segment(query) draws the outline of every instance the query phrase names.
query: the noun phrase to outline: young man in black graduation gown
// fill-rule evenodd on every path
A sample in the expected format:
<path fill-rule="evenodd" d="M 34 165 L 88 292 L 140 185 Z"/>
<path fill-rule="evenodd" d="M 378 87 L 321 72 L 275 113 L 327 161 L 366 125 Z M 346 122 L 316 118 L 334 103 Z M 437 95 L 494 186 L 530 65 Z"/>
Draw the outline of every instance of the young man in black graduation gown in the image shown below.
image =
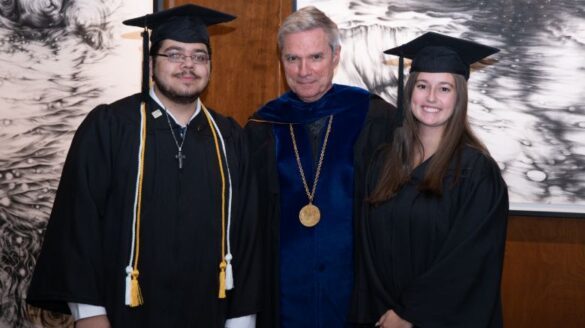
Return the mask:
<path fill-rule="evenodd" d="M 94 109 L 86 118 L 76 133 L 68 155 L 41 251 L 27 297 L 29 304 L 50 310 L 75 314 L 76 326 L 151 327 L 225 327 L 227 318 L 229 327 L 253 327 L 259 304 L 258 291 L 260 280 L 256 221 L 257 197 L 249 169 L 247 147 L 242 130 L 235 121 L 205 108 L 199 97 L 209 82 L 211 50 L 206 26 L 231 20 L 236 17 L 194 5 L 187 5 L 123 22 L 128 25 L 151 28 L 150 67 L 153 73 L 153 89 L 143 82 L 143 92 Z M 145 52 L 149 48 L 145 30 Z"/>
<path fill-rule="evenodd" d="M 362 197 L 354 195 L 354 177 L 363 167 L 377 146 L 387 141 L 391 134 L 393 107 L 377 96 L 362 89 L 332 83 L 334 69 L 338 65 L 340 55 L 339 32 L 336 25 L 325 14 L 313 7 L 305 7 L 289 16 L 279 30 L 279 46 L 286 79 L 291 91 L 269 102 L 255 113 L 245 129 L 249 139 L 254 168 L 259 178 L 264 248 L 267 254 L 266 276 L 267 280 L 264 311 L 258 314 L 258 327 L 344 327 L 353 283 L 353 201 Z M 318 207 L 321 218 L 298 213 L 309 204 Z"/>

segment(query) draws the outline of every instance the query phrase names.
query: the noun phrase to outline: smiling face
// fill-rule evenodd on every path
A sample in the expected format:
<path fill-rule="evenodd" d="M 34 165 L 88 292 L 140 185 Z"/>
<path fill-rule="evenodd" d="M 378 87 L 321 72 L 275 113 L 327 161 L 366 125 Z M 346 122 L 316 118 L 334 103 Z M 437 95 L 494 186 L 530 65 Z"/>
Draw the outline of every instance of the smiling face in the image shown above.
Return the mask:
<path fill-rule="evenodd" d="M 180 63 L 171 62 L 170 57 L 156 56 L 152 57 L 152 65 L 151 69 L 153 77 L 155 91 L 159 97 L 163 102 L 168 101 L 180 104 L 185 104 L 195 102 L 199 96 L 204 90 L 209 82 L 210 72 L 210 61 L 204 64 L 196 63 L 190 58 L 185 58 L 184 62 Z M 208 50 L 206 45 L 202 43 L 185 43 L 167 39 L 163 40 L 158 54 L 170 55 L 173 54 L 182 54 L 188 56 L 203 53 L 208 55 Z"/>
<path fill-rule="evenodd" d="M 442 135 L 446 125 L 454 113 L 454 110 L 457 99 L 455 80 L 451 73 L 432 73 L 422 72 L 418 74 L 411 97 L 411 110 L 421 132 L 428 131 L 438 132 Z"/>
<path fill-rule="evenodd" d="M 322 28 L 318 28 L 310 30 L 292 33 L 285 35 L 281 53 L 281 57 L 288 86 L 303 102 L 313 102 L 318 100 L 331 88 L 334 71 L 339 61 L 340 48 L 338 47 L 333 51 L 329 45 L 328 36 Z"/>

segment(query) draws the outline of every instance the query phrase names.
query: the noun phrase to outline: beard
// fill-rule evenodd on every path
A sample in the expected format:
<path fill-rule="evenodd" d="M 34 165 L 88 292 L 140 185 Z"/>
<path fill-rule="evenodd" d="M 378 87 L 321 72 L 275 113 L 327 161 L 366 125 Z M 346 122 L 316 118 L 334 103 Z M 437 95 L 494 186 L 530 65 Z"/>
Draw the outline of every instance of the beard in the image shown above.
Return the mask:
<path fill-rule="evenodd" d="M 158 90 L 167 98 L 172 101 L 179 104 L 187 104 L 194 103 L 199 97 L 202 91 L 203 90 L 197 90 L 190 92 L 179 92 L 173 89 L 170 85 L 165 83 L 158 78 L 156 74 L 153 74 L 153 79 L 156 85 Z M 188 72 L 184 74 L 189 74 Z"/>

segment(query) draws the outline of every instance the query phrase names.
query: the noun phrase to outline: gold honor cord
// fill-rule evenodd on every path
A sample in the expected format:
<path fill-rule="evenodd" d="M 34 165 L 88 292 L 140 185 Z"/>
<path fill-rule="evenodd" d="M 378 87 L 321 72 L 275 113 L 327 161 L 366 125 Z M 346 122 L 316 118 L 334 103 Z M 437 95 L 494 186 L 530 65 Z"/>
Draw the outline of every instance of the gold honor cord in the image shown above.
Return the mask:
<path fill-rule="evenodd" d="M 132 247 L 135 252 L 131 252 L 131 259 L 132 266 L 129 265 L 126 269 L 126 299 L 125 304 L 131 307 L 141 306 L 144 302 L 138 281 L 139 272 L 138 267 L 140 244 L 140 232 L 142 197 L 142 191 L 146 144 L 146 114 L 145 103 L 141 103 L 141 135 L 139 151 L 139 161 L 135 202 L 135 218 L 133 224 L 133 243 Z M 226 204 L 225 196 L 226 192 L 226 182 L 223 164 L 217 134 L 211 120 L 211 116 L 202 103 L 202 109 L 205 114 L 212 133 L 220 170 L 222 189 L 221 213 L 222 235 L 221 247 L 222 259 L 220 263 L 219 286 L 219 298 L 226 298 L 226 268 L 227 264 L 225 256 L 226 232 L 225 216 Z M 135 254 L 133 259 L 132 254 Z"/>
<path fill-rule="evenodd" d="M 215 129 L 212 123 L 210 114 L 202 103 L 202 109 L 205 114 L 213 136 L 216 152 L 217 157 L 219 165 L 221 178 L 222 188 L 222 195 L 221 202 L 222 206 L 221 217 L 222 232 L 221 237 L 222 237 L 221 248 L 222 259 L 219 265 L 220 270 L 219 277 L 219 293 L 218 297 L 221 299 L 226 297 L 226 269 L 227 263 L 225 257 L 225 237 L 226 233 L 225 228 L 225 201 L 226 187 L 224 170 L 223 165 L 223 161 L 221 157 L 220 147 Z M 225 160 L 227 161 L 227 156 Z"/>
<path fill-rule="evenodd" d="M 128 266 L 126 269 L 127 278 L 126 285 L 126 304 L 133 308 L 143 304 L 143 300 L 138 280 L 139 274 L 138 266 L 140 246 L 140 228 L 141 218 L 142 196 L 142 192 L 144 169 L 144 162 L 146 146 L 146 103 L 142 101 L 140 110 L 141 116 L 141 134 L 139 150 L 139 163 L 137 175 L 137 184 L 135 202 L 135 215 L 133 229 L 134 252 L 131 253 L 131 260 L 132 266 Z M 135 254 L 133 261 L 132 260 L 132 254 Z"/>

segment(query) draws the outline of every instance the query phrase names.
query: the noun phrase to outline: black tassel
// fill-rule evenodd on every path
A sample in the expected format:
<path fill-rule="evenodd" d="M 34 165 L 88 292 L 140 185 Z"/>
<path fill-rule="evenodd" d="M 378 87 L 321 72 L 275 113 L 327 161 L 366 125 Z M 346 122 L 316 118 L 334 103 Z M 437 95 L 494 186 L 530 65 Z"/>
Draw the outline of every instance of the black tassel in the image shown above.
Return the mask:
<path fill-rule="evenodd" d="M 142 98 L 144 102 L 148 103 L 150 84 L 149 61 L 149 35 L 146 26 L 144 30 L 141 34 L 142 36 L 143 46 L 143 51 L 142 74 L 142 81 L 141 90 Z"/>
<path fill-rule="evenodd" d="M 404 97 L 403 92 L 404 84 L 403 79 L 404 81 L 404 73 L 403 75 L 404 67 L 404 60 L 402 54 L 399 58 L 399 65 L 398 80 L 397 103 L 397 111 L 398 109 L 397 118 L 397 126 L 402 126 L 404 118 Z"/>

